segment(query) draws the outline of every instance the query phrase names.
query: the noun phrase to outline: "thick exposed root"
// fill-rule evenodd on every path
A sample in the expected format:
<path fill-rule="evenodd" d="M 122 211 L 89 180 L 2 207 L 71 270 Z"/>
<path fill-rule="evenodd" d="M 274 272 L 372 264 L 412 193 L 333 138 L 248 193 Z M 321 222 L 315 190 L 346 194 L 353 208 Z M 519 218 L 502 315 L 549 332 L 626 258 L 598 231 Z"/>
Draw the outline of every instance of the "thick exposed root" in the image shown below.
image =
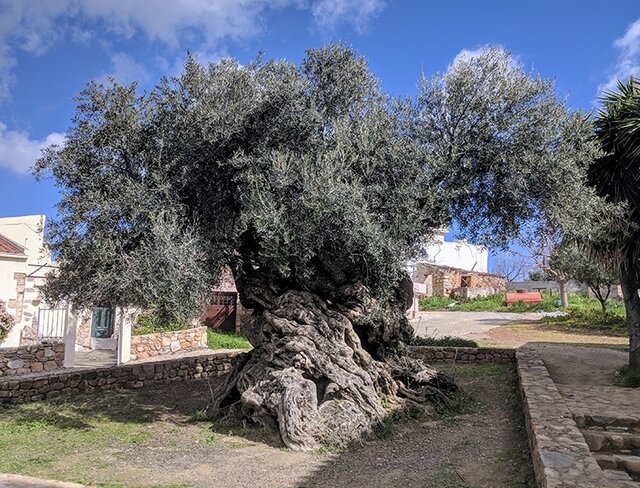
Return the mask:
<path fill-rule="evenodd" d="M 427 408 L 433 395 L 443 396 L 456 387 L 450 379 L 418 361 L 391 355 L 383 361 L 375 360 L 363 346 L 351 320 L 345 314 L 330 307 L 327 302 L 313 293 L 302 291 L 288 291 L 276 299 L 270 309 L 262 311 L 253 325 L 250 337 L 255 349 L 240 358 L 225 383 L 217 393 L 214 408 L 222 411 L 230 409 L 268 428 L 278 430 L 286 447 L 298 450 L 310 450 L 325 445 L 344 445 L 359 438 L 383 419 L 387 412 L 384 408 L 400 407 L 407 403 Z"/>

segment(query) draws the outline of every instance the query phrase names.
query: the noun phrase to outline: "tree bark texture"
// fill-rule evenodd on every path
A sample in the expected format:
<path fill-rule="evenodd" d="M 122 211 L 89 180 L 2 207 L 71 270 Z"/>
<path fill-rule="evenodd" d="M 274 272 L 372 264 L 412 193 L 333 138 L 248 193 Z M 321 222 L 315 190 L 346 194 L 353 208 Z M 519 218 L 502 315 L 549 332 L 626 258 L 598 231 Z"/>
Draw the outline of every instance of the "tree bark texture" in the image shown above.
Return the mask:
<path fill-rule="evenodd" d="M 639 284 L 636 275 L 636 271 L 632 268 L 624 267 L 621 271 L 621 286 L 623 294 L 625 307 L 627 328 L 629 335 L 629 367 L 640 372 L 640 297 L 638 293 Z"/>
<path fill-rule="evenodd" d="M 567 281 L 568 280 L 562 279 L 558 280 L 560 297 L 561 305 L 564 308 L 568 307 L 569 303 L 568 302 L 568 295 L 566 287 Z"/>
<path fill-rule="evenodd" d="M 246 334 L 254 349 L 240 358 L 217 395 L 214 411 L 242 416 L 278 432 L 287 447 L 297 450 L 311 450 L 324 445 L 341 446 L 359 438 L 384 418 L 389 409 L 412 405 L 430 411 L 433 398 L 437 397 L 446 403 L 447 393 L 457 388 L 451 379 L 404 354 L 403 340 L 412 334 L 412 329 L 404 315 L 406 299 L 397 301 L 395 306 L 384 310 L 373 300 L 369 299 L 364 286 L 352 284 L 340 287 L 327 285 L 331 298 L 316 291 L 282 288 L 267 279 L 267 273 L 260 271 L 248 274 L 236 272 L 236 283 L 244 305 L 254 309 L 254 320 Z"/>

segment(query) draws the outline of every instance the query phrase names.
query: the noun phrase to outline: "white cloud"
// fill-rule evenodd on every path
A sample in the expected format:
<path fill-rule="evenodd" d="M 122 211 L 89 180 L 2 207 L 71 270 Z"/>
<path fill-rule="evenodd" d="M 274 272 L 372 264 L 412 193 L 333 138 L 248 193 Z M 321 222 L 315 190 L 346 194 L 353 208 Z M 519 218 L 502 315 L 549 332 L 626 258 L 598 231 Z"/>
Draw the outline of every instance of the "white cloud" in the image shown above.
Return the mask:
<path fill-rule="evenodd" d="M 332 28 L 342 23 L 350 24 L 358 31 L 363 31 L 371 20 L 383 10 L 385 0 L 118 0 L 0 0 L 0 101 L 9 97 L 14 80 L 12 70 L 16 63 L 16 52 L 21 51 L 40 56 L 59 39 L 65 37 L 80 43 L 103 42 L 107 33 L 121 39 L 128 39 L 139 33 L 150 42 L 158 42 L 168 47 L 171 56 L 184 54 L 184 47 L 206 58 L 219 56 L 222 41 L 248 39 L 263 31 L 263 15 L 266 11 L 289 7 L 311 10 L 315 23 L 324 28 Z M 137 70 L 130 59 L 112 59 L 114 72 L 118 73 L 118 63 L 123 73 Z M 92 21 L 93 30 L 86 24 Z"/>
<path fill-rule="evenodd" d="M 505 51 L 509 51 L 499 44 L 493 45 L 486 44 L 484 45 L 478 46 L 472 49 L 462 49 L 454 58 L 448 69 L 459 62 L 480 57 L 485 51 L 492 49 L 500 49 Z M 509 64 L 511 68 L 517 69 L 522 68 L 522 61 L 520 57 L 510 52 L 510 60 Z"/>
<path fill-rule="evenodd" d="M 640 77 L 640 18 L 631 24 L 623 36 L 615 41 L 613 45 L 619 50 L 618 58 L 609 75 L 609 79 L 604 83 L 599 85 L 597 93 L 598 98 L 608 91 L 615 89 L 618 80 L 625 82 L 630 76 Z"/>
<path fill-rule="evenodd" d="M 341 23 L 347 23 L 352 25 L 358 32 L 362 32 L 366 30 L 372 20 L 384 10 L 386 3 L 382 0 L 317 0 L 312 7 L 312 12 L 316 23 L 319 27 L 327 29 L 334 29 Z"/>
<path fill-rule="evenodd" d="M 96 81 L 103 82 L 107 81 L 108 78 L 112 78 L 122 84 L 128 84 L 134 81 L 144 84 L 152 79 L 146 68 L 141 64 L 137 62 L 130 56 L 125 53 L 119 52 L 111 55 L 112 70 L 98 77 Z"/>
<path fill-rule="evenodd" d="M 64 134 L 56 133 L 52 133 L 42 140 L 32 140 L 27 132 L 7 130 L 7 126 L 0 121 L 0 167 L 8 169 L 18 174 L 26 174 L 40 156 L 42 149 L 52 144 L 56 144 L 61 145 L 64 140 Z"/>

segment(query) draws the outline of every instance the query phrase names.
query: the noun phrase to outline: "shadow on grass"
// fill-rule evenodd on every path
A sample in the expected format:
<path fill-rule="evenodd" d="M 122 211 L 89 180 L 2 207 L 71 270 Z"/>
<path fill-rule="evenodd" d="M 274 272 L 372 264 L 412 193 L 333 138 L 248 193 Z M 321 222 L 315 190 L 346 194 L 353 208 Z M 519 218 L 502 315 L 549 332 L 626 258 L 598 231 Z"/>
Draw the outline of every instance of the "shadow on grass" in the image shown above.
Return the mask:
<path fill-rule="evenodd" d="M 205 408 L 211 397 L 211 386 L 205 379 L 149 386 L 135 390 L 120 389 L 97 391 L 33 403 L 0 406 L 0 417 L 5 421 L 10 420 L 18 427 L 28 428 L 38 425 L 54 426 L 62 430 L 75 429 L 91 429 L 94 422 L 104 419 L 119 423 L 136 424 L 146 424 L 157 421 L 163 420 L 179 424 L 187 422 L 193 413 Z M 215 377 L 211 383 L 221 380 Z"/>

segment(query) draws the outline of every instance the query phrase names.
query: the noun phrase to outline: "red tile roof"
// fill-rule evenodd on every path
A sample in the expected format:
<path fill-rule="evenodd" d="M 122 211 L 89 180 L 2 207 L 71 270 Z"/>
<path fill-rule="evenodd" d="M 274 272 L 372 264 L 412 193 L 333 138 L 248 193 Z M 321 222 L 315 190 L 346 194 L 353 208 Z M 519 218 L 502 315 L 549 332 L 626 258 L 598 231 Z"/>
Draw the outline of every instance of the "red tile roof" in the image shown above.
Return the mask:
<path fill-rule="evenodd" d="M 25 255 L 25 248 L 14 241 L 1 234 L 0 235 L 0 253 L 8 254 Z"/>

